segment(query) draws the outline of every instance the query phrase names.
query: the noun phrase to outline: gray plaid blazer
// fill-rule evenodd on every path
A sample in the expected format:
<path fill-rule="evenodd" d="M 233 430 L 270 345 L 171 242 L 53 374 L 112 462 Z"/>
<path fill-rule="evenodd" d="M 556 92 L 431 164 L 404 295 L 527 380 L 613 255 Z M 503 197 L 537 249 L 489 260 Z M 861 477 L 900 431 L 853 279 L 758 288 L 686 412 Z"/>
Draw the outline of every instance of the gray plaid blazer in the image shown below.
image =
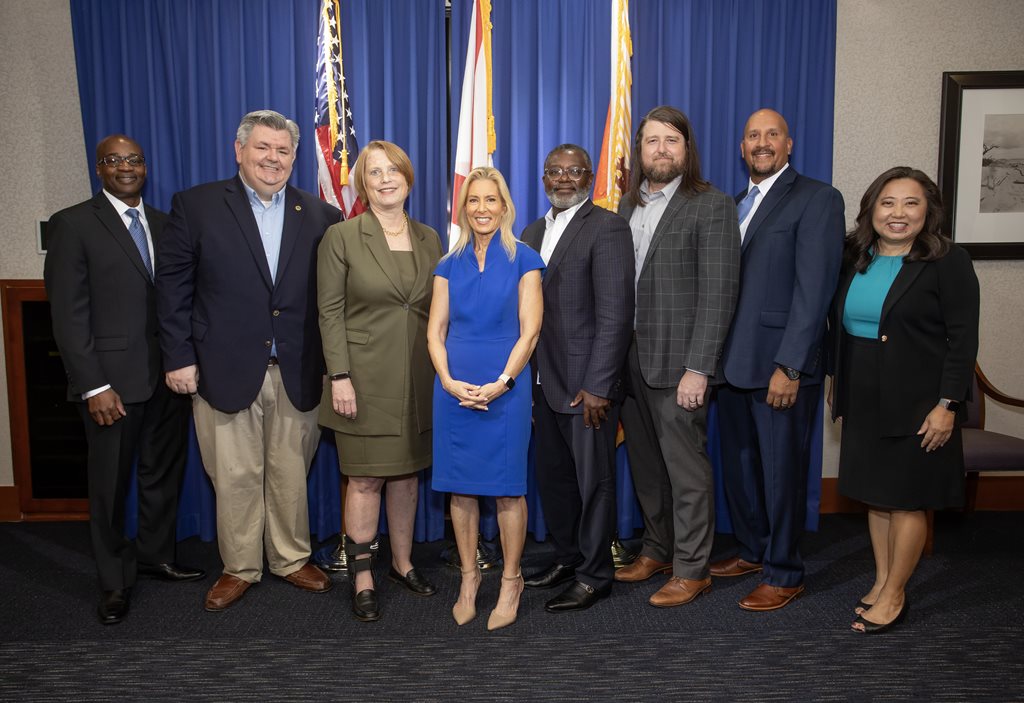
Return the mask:
<path fill-rule="evenodd" d="M 636 336 L 640 366 L 645 382 L 652 387 L 665 388 L 675 387 L 687 368 L 708 375 L 710 383 L 721 383 L 720 363 L 723 347 L 737 300 L 740 264 L 740 237 L 736 206 L 732 198 L 712 187 L 699 194 L 686 193 L 681 185 L 670 201 L 656 229 L 636 286 Z M 635 207 L 627 195 L 620 203 L 619 213 L 628 221 Z"/>

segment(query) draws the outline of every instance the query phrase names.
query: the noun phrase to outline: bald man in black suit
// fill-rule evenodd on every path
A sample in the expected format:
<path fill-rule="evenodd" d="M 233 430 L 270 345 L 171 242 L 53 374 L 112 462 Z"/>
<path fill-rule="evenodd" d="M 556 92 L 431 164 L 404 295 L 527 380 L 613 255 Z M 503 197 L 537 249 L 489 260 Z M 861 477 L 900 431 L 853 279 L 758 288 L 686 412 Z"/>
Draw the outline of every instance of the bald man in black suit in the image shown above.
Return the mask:
<path fill-rule="evenodd" d="M 153 252 L 167 215 L 142 203 L 141 193 L 147 173 L 144 151 L 135 141 L 123 135 L 112 135 L 98 143 L 95 170 L 104 187 L 93 198 L 56 213 L 50 220 L 51 238 L 43 272 L 52 313 L 54 336 L 68 376 L 68 399 L 77 404 L 84 421 L 88 446 L 88 476 L 91 538 L 102 593 L 97 611 L 102 624 L 114 624 L 126 617 L 137 573 L 174 581 L 200 579 L 204 572 L 174 564 L 177 499 L 186 457 L 188 402 L 166 389 L 161 368 L 153 277 Z M 134 541 L 124 538 L 124 507 L 133 461 L 138 458 L 138 535 Z"/>

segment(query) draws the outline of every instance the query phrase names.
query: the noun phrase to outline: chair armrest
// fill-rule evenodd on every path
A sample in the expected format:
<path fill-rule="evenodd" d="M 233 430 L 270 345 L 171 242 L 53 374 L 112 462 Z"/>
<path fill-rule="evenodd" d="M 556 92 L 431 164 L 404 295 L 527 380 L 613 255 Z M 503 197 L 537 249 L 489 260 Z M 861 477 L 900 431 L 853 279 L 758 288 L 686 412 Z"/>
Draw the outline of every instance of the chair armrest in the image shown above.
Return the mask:
<path fill-rule="evenodd" d="M 987 378 L 981 369 L 980 365 L 976 364 L 975 372 L 976 372 L 979 387 L 984 394 L 997 401 L 1004 404 L 1016 407 L 1024 407 L 1024 399 L 1015 398 L 1002 392 L 993 385 Z"/>

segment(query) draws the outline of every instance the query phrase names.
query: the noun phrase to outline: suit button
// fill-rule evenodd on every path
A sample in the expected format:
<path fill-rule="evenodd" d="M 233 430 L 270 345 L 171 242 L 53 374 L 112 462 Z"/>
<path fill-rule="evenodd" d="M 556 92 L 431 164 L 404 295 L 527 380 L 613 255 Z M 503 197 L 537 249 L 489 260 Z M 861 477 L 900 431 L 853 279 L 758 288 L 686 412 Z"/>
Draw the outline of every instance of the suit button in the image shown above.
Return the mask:
<path fill-rule="evenodd" d="M 410 306 L 406 303 L 402 305 L 404 311 L 405 310 L 409 310 L 409 308 Z"/>
<path fill-rule="evenodd" d="M 887 335 L 885 335 L 883 334 L 880 339 L 882 343 L 887 342 L 888 339 Z"/>
<path fill-rule="evenodd" d="M 273 343 L 269 340 L 266 340 L 265 343 L 264 342 L 266 348 L 271 348 L 272 344 Z"/>
<path fill-rule="evenodd" d="M 272 313 L 273 316 L 276 317 L 280 316 L 280 310 L 276 310 L 275 308 Z"/>

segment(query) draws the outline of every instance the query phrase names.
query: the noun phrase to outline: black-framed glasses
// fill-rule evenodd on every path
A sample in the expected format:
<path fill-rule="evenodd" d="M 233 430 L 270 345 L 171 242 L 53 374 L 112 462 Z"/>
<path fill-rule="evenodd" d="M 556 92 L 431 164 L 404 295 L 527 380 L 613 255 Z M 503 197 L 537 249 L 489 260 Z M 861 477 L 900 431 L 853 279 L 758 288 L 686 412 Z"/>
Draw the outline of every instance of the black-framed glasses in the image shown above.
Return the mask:
<path fill-rule="evenodd" d="M 549 167 L 544 170 L 544 175 L 551 180 L 559 180 L 563 175 L 567 175 L 572 181 L 579 181 L 587 174 L 591 172 L 588 169 L 576 166 L 567 168 L 557 167 Z"/>
<path fill-rule="evenodd" d="M 127 156 L 113 155 L 108 155 L 98 160 L 97 165 L 103 165 L 111 167 L 119 167 L 122 163 L 126 163 L 132 167 L 136 167 L 144 165 L 146 161 L 144 156 L 137 154 L 131 154 Z"/>

